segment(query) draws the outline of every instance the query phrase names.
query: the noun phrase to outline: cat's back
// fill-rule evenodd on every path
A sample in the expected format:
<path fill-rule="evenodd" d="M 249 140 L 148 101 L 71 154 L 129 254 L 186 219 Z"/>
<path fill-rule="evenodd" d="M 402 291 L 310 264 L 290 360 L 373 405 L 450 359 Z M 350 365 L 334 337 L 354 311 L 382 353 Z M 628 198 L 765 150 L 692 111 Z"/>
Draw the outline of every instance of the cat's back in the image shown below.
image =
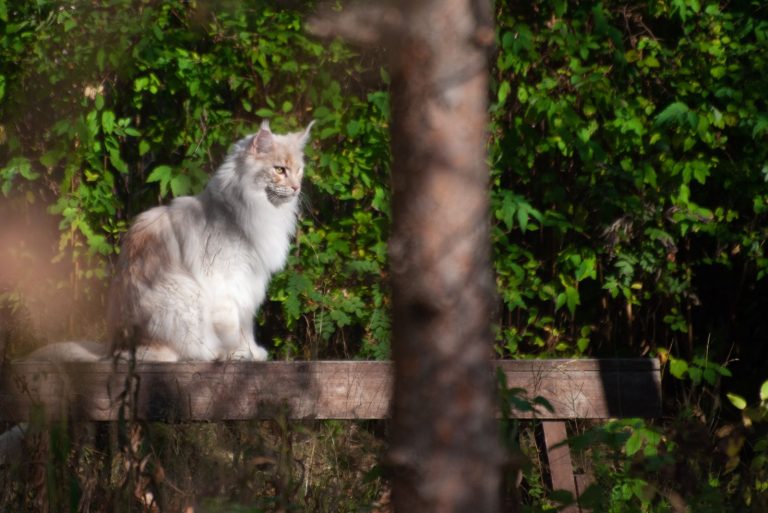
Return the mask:
<path fill-rule="evenodd" d="M 204 225 L 204 211 L 197 197 L 185 196 L 174 199 L 169 205 L 154 207 L 138 215 L 123 240 L 121 259 L 127 262 L 139 263 L 151 272 L 157 267 L 168 267 L 179 262 L 188 246 L 193 246 L 198 243 L 200 227 Z"/>
<path fill-rule="evenodd" d="M 123 238 L 119 260 L 118 273 L 130 272 L 134 280 L 151 281 L 160 272 L 168 267 L 178 257 L 172 225 L 168 207 L 164 206 L 158 206 L 145 211 L 137 216 L 130 228 Z"/>
<path fill-rule="evenodd" d="M 164 287 L 172 286 L 174 279 L 190 274 L 183 260 L 183 249 L 191 235 L 189 226 L 193 226 L 200 210 L 193 198 L 178 198 L 166 206 L 157 206 L 143 212 L 137 216 L 123 237 L 118 262 L 109 293 L 107 320 L 109 335 L 113 350 L 124 349 L 131 346 L 133 339 L 141 339 L 146 325 L 154 312 L 146 305 L 157 303 L 158 299 L 169 295 L 162 292 Z"/>

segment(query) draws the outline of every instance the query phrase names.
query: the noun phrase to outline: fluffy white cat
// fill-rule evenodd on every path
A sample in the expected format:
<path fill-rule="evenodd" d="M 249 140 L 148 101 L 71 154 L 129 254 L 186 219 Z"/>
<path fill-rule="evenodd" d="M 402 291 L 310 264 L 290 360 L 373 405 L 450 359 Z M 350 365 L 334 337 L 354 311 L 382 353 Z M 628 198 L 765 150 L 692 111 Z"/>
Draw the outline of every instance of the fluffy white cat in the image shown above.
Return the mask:
<path fill-rule="evenodd" d="M 200 196 L 175 198 L 168 206 L 155 207 L 139 215 L 125 236 L 109 296 L 107 317 L 109 345 L 92 342 L 63 342 L 42 347 L 26 357 L 24 361 L 94 361 L 115 357 L 123 359 L 134 357 L 139 361 L 222 360 L 228 359 L 265 360 L 268 352 L 256 343 L 253 332 L 253 319 L 264 299 L 270 277 L 284 266 L 297 218 L 298 201 L 304 169 L 303 149 L 308 140 L 312 122 L 303 131 L 281 135 L 273 134 L 265 121 L 258 132 L 237 142 Z M 19 456 L 27 425 L 21 424 L 0 435 L 0 466 Z"/>
<path fill-rule="evenodd" d="M 265 120 L 258 132 L 236 142 L 201 194 L 176 198 L 168 205 L 153 208 L 139 215 L 123 239 L 115 275 L 109 291 L 107 319 L 109 344 L 105 346 L 88 342 L 67 342 L 46 346 L 27 356 L 28 360 L 85 361 L 135 354 L 138 360 L 166 361 L 265 360 L 268 352 L 256 343 L 253 332 L 253 319 L 264 299 L 270 277 L 284 267 L 291 239 L 295 231 L 304 165 L 303 150 L 309 138 L 312 122 L 303 131 L 279 135 L 272 132 Z"/>
<path fill-rule="evenodd" d="M 301 132 L 278 135 L 271 132 L 268 123 L 264 121 L 258 133 L 238 141 L 200 195 L 176 198 L 167 206 L 156 207 L 141 214 L 126 234 L 109 296 L 107 322 L 112 351 L 140 350 L 167 355 L 164 359 L 193 360 L 265 360 L 268 354 L 253 338 L 253 318 L 264 299 L 268 283 L 272 275 L 284 266 L 296 224 L 298 201 L 304 169 L 303 149 L 308 139 L 311 123 Z"/>

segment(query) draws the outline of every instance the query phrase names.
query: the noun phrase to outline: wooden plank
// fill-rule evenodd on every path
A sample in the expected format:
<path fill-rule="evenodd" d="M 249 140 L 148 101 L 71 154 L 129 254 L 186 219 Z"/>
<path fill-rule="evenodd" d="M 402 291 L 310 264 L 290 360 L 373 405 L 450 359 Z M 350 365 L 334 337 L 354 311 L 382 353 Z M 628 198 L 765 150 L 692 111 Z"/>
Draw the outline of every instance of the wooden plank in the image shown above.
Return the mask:
<path fill-rule="evenodd" d="M 133 403 L 136 417 L 151 420 L 235 420 L 271 417 L 280 413 L 292 418 L 378 419 L 388 417 L 392 383 L 390 363 L 365 361 L 311 361 L 304 362 L 137 363 L 132 373 L 127 364 L 114 365 L 110 362 L 86 363 L 16 363 L 6 367 L 0 376 L 0 421 L 17 421 L 27 419 L 33 409 L 44 406 L 47 416 L 101 421 L 118 419 L 128 383 L 133 383 L 136 391 Z M 528 361 L 500 361 L 498 365 L 505 375 L 508 387 L 519 389 L 530 399 L 540 395 L 552 404 L 554 411 L 512 412 L 520 418 L 564 419 L 573 418 L 653 417 L 660 416 L 660 378 L 658 362 L 653 360 L 532 360 Z"/>
<path fill-rule="evenodd" d="M 567 436 L 566 425 L 564 421 L 544 421 L 542 424 L 548 464 L 553 490 L 564 490 L 571 493 L 575 501 L 578 497 L 578 493 L 572 467 L 572 463 L 569 446 L 567 444 Z M 561 513 L 579 513 L 579 505 L 575 502 L 560 509 Z"/>
<path fill-rule="evenodd" d="M 588 473 L 583 474 L 575 474 L 576 487 L 579 498 L 586 491 L 588 487 L 595 483 L 594 476 Z M 590 513 L 593 511 L 584 507 L 580 504 L 579 507 L 581 513 Z"/>
<path fill-rule="evenodd" d="M 549 400 L 555 412 L 540 411 L 533 415 L 522 414 L 521 417 L 554 418 L 563 419 L 584 418 L 601 419 L 634 417 L 653 418 L 661 416 L 661 382 L 659 361 L 655 359 L 606 359 L 500 361 L 499 366 L 505 371 L 509 388 L 522 388 L 526 390 L 528 399 L 539 396 Z"/>

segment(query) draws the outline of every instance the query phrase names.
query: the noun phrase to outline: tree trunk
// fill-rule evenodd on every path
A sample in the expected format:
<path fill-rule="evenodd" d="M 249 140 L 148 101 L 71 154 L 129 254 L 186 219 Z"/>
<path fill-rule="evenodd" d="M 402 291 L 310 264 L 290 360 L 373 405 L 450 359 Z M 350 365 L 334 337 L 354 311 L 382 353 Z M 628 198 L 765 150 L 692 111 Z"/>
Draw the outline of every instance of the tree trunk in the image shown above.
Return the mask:
<path fill-rule="evenodd" d="M 488 0 L 424 0 L 402 3 L 403 31 L 394 46 L 392 73 L 393 231 L 390 243 L 393 314 L 393 352 L 395 371 L 392 444 L 389 458 L 393 468 L 393 503 L 396 512 L 496 512 L 499 508 L 500 469 L 502 462 L 496 422 L 490 322 L 494 290 L 490 261 L 488 205 L 489 175 L 486 162 L 487 86 L 487 48 L 493 36 Z"/>

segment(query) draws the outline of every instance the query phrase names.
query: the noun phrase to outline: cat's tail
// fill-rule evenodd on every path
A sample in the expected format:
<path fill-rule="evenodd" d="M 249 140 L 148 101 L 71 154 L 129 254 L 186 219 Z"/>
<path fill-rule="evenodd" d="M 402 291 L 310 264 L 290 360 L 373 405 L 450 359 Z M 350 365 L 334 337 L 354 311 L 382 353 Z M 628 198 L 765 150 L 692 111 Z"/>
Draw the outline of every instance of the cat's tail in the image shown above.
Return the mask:
<path fill-rule="evenodd" d="M 108 356 L 105 344 L 94 342 L 62 342 L 43 346 L 17 361 L 26 362 L 64 362 L 68 361 L 81 362 L 96 362 L 104 359 Z M 28 425 L 23 422 L 0 434 L 0 467 L 9 465 L 23 456 L 23 444 Z"/>
<path fill-rule="evenodd" d="M 20 360 L 21 361 L 78 362 L 93 362 L 106 359 L 109 356 L 107 346 L 104 344 L 96 342 L 61 342 L 44 346 L 36 350 Z"/>
<path fill-rule="evenodd" d="M 20 423 L 0 435 L 0 468 L 10 464 L 14 461 L 19 461 L 23 452 L 23 442 L 27 429 L 27 423 Z"/>
<path fill-rule="evenodd" d="M 50 362 L 55 363 L 78 362 L 92 362 L 113 360 L 129 361 L 134 357 L 137 361 L 174 362 L 179 360 L 178 354 L 166 347 L 158 346 L 143 346 L 136 349 L 135 356 L 124 350 L 113 354 L 108 345 L 96 342 L 80 342 L 61 342 L 44 346 L 16 361 L 21 362 Z M 22 457 L 24 450 L 24 440 L 27 429 L 27 423 L 20 423 L 0 435 L 0 468 L 10 464 Z"/>
<path fill-rule="evenodd" d="M 135 356 L 128 350 L 113 352 L 107 344 L 96 342 L 59 342 L 42 347 L 17 361 L 24 362 L 51 362 L 55 363 L 76 362 L 92 362 L 109 360 L 124 361 L 131 361 L 134 357 L 137 361 L 154 362 L 176 362 L 180 359 L 178 353 L 163 345 L 157 344 L 141 346 L 135 349 Z"/>

